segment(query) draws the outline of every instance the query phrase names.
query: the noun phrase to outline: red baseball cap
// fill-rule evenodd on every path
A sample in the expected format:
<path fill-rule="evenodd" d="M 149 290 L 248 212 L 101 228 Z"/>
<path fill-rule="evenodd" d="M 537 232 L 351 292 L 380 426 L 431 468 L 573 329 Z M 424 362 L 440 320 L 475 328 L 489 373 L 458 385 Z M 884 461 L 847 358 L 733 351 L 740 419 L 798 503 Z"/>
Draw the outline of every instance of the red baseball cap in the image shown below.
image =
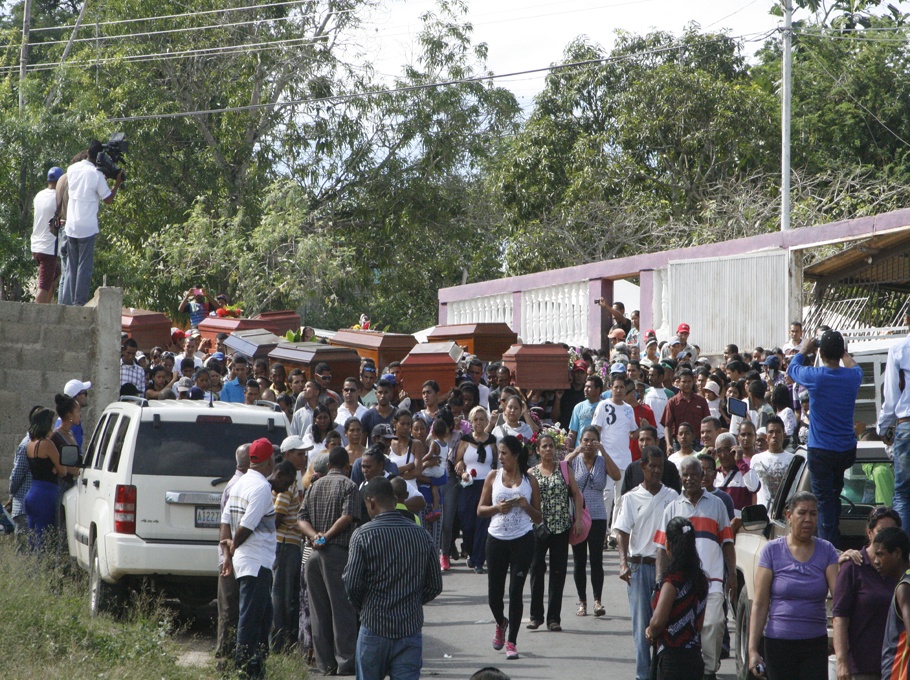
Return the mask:
<path fill-rule="evenodd" d="M 608 334 L 608 338 L 612 339 L 621 340 L 625 339 L 626 335 L 625 331 L 618 327 L 611 330 Z"/>
<path fill-rule="evenodd" d="M 690 328 L 688 324 L 686 323 L 680 323 L 677 329 L 677 333 L 690 333 Z"/>
<path fill-rule="evenodd" d="M 271 442 L 266 438 L 261 438 L 251 443 L 249 454 L 251 464 L 257 464 L 262 463 L 269 459 L 273 454 L 273 447 Z"/>
<path fill-rule="evenodd" d="M 587 367 L 588 369 L 587 363 L 583 360 L 575 360 L 572 365 L 572 371 L 580 371 L 587 372 Z"/>

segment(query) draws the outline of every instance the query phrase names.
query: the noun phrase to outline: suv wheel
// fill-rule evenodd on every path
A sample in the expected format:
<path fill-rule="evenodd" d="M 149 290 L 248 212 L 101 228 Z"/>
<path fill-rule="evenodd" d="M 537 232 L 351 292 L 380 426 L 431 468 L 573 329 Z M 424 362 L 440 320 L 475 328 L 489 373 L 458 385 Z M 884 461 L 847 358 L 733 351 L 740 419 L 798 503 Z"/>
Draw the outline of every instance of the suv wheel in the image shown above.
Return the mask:
<path fill-rule="evenodd" d="M 123 586 L 119 584 L 110 584 L 101 579 L 100 568 L 100 560 L 98 552 L 97 541 L 92 544 L 90 560 L 90 612 L 93 617 L 102 614 L 110 614 L 115 615 L 119 614 L 123 601 Z"/>
<path fill-rule="evenodd" d="M 749 669 L 749 642 L 751 611 L 751 603 L 748 598 L 745 587 L 741 587 L 735 614 L 736 648 L 735 658 L 738 680 L 758 680 Z"/>

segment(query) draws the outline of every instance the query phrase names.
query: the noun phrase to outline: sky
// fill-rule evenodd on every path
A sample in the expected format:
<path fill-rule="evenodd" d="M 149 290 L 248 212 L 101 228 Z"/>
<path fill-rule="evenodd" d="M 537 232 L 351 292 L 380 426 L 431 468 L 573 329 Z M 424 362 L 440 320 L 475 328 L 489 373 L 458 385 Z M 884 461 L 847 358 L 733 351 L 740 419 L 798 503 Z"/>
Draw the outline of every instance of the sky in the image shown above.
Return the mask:
<path fill-rule="evenodd" d="M 487 65 L 490 71 L 500 74 L 544 67 L 561 62 L 564 48 L 576 37 L 583 35 L 609 49 L 613 44 L 617 29 L 639 34 L 658 29 L 679 35 L 689 22 L 697 22 L 703 31 L 727 29 L 733 36 L 765 33 L 778 27 L 783 21 L 768 13 L 775 0 L 557 0 L 467 0 L 469 11 L 467 18 L 474 26 L 474 43 L 486 42 L 489 49 Z M 373 58 L 378 72 L 388 74 L 399 73 L 401 65 L 411 60 L 415 36 L 420 28 L 420 15 L 436 6 L 434 0 L 398 0 L 384 3 L 365 29 L 363 48 Z M 534 96 L 543 88 L 545 73 L 496 80 L 497 85 L 509 87 L 523 108 L 532 106 Z M 743 47 L 749 56 L 762 45 L 757 41 Z"/>

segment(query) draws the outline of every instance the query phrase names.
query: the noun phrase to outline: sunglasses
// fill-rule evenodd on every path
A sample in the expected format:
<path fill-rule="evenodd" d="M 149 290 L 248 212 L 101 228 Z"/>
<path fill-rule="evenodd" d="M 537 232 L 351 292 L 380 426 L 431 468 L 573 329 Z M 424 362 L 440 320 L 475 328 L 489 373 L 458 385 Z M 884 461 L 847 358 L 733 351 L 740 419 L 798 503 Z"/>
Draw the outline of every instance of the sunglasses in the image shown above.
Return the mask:
<path fill-rule="evenodd" d="M 357 390 L 357 388 L 349 388 L 345 387 L 344 389 L 343 387 L 343 392 L 348 393 L 356 392 Z"/>

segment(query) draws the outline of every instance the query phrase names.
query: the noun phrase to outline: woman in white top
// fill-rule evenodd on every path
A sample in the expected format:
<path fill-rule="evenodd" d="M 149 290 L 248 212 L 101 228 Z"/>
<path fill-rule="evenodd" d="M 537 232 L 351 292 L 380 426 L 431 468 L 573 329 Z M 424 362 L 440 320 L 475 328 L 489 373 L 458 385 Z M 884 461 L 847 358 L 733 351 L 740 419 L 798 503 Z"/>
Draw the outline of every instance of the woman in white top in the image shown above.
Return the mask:
<path fill-rule="evenodd" d="M 323 405 L 318 405 L 313 412 L 313 423 L 307 427 L 303 434 L 304 443 L 307 448 L 311 447 L 310 456 L 328 449 L 326 438 L 330 432 L 337 432 L 343 445 L 347 444 L 341 425 L 335 425 L 332 419 L 329 409 Z"/>
<path fill-rule="evenodd" d="M 397 439 L 390 441 L 390 450 L 388 456 L 389 460 L 398 466 L 398 475 L 403 478 L 414 492 L 418 492 L 417 479 L 421 471 L 421 463 L 426 453 L 426 448 L 423 442 L 411 438 L 412 418 L 409 409 L 398 409 L 393 416 L 392 424 Z"/>
<path fill-rule="evenodd" d="M 772 389 L 771 405 L 775 412 L 782 420 L 784 424 L 784 433 L 788 440 L 786 444 L 786 450 L 795 451 L 797 444 L 795 435 L 798 427 L 798 422 L 797 417 L 794 411 L 791 407 L 791 395 L 786 385 L 777 385 Z"/>
<path fill-rule="evenodd" d="M 488 534 L 487 555 L 489 564 L 488 583 L 488 601 L 496 623 L 493 646 L 497 651 L 506 643 L 506 659 L 519 659 L 516 646 L 517 636 L 523 613 L 523 588 L 533 559 L 534 547 L 533 525 L 541 522 L 543 518 L 540 508 L 540 490 L 536 479 L 528 474 L 528 451 L 521 441 L 511 435 L 505 435 L 498 444 L 500 469 L 490 472 L 486 478 L 477 512 L 478 516 L 491 518 Z M 504 617 L 504 596 L 506 575 L 510 575 L 509 592 L 509 618 Z M 508 632 L 508 642 L 504 641 Z"/>
<path fill-rule="evenodd" d="M 520 397 L 512 395 L 505 401 L 503 413 L 504 422 L 492 428 L 492 433 L 496 438 L 498 444 L 507 435 L 515 436 L 527 444 L 539 429 L 531 417 L 527 406 Z"/>
<path fill-rule="evenodd" d="M 462 547 L 468 554 L 468 567 L 474 569 L 476 573 L 484 573 L 484 565 L 486 558 L 487 532 L 489 519 L 478 516 L 477 510 L 486 477 L 497 464 L 497 453 L 495 437 L 486 431 L 489 421 L 487 411 L 481 406 L 475 406 L 468 415 L 472 426 L 471 434 L 463 436 L 458 445 L 455 460 L 455 472 L 463 480 L 463 486 L 457 496 L 459 518 L 463 536 Z M 441 561 L 444 571 L 448 566 L 448 559 Z"/>

